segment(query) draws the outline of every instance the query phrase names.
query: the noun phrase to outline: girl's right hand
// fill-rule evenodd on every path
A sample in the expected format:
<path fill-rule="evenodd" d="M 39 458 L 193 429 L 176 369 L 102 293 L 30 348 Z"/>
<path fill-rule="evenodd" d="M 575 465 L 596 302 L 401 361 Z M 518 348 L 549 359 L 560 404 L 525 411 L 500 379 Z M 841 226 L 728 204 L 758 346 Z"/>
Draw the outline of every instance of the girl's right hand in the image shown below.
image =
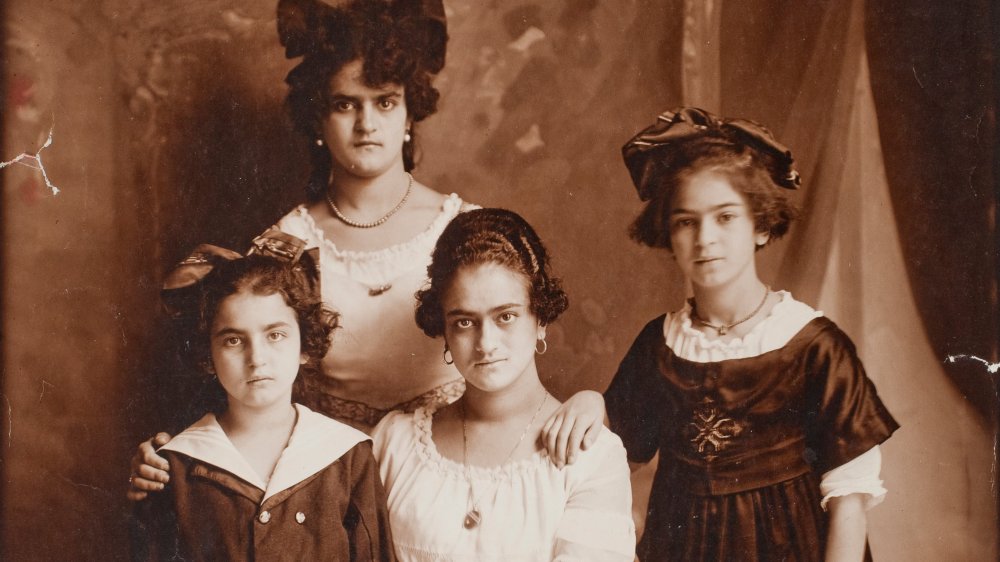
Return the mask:
<path fill-rule="evenodd" d="M 146 498 L 149 492 L 161 491 L 169 480 L 169 465 L 165 459 L 156 454 L 156 449 L 170 441 L 171 435 L 161 432 L 150 439 L 140 444 L 136 453 L 131 460 L 130 488 L 127 493 L 127 498 L 132 501 L 140 501 Z"/>

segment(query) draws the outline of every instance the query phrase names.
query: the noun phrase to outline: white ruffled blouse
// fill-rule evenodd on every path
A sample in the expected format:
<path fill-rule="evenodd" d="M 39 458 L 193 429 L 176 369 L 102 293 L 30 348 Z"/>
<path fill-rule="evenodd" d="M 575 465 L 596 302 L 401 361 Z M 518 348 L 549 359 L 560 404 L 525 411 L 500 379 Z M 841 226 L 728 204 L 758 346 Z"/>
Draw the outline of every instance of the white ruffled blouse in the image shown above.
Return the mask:
<path fill-rule="evenodd" d="M 725 341 L 709 337 L 703 332 L 694 328 L 691 319 L 691 307 L 688 302 L 681 310 L 666 314 L 663 330 L 666 345 L 680 358 L 695 362 L 712 362 L 753 357 L 784 347 L 808 322 L 824 314 L 797 300 L 788 291 L 777 291 L 781 299 L 772 309 L 768 316 L 743 337 Z M 882 501 L 887 491 L 880 478 L 881 455 L 879 446 L 875 446 L 854 459 L 823 474 L 820 486 L 824 510 L 830 498 L 859 493 L 866 495 L 866 508 L 870 509 Z"/>
<path fill-rule="evenodd" d="M 305 206 L 299 206 L 280 220 L 275 227 L 307 242 L 307 248 L 320 248 L 321 292 L 323 301 L 340 314 L 340 328 L 335 331 L 332 348 L 323 361 L 324 380 L 318 381 L 320 388 L 311 390 L 363 403 L 374 408 L 389 409 L 443 384 L 460 379 L 459 372 L 442 361 L 443 344 L 423 334 L 414 322 L 415 293 L 424 286 L 433 248 L 444 228 L 460 212 L 475 207 L 464 203 L 455 193 L 444 199 L 439 214 L 426 229 L 408 241 L 379 250 L 369 251 L 341 250 L 334 241 L 326 238 Z"/>
<path fill-rule="evenodd" d="M 467 530 L 462 524 L 470 507 L 470 486 L 464 465 L 441 456 L 432 439 L 433 411 L 421 408 L 410 414 L 395 412 L 386 416 L 374 430 L 375 454 L 387 492 L 392 530 L 397 556 L 401 562 L 450 561 L 611 561 L 630 562 L 634 558 L 635 530 L 631 515 L 630 474 L 622 441 L 611 431 L 603 431 L 594 445 L 578 457 L 575 463 L 559 470 L 542 450 L 526 459 L 509 462 L 496 468 L 470 467 L 469 474 L 474 483 L 482 517 L 479 526 Z"/>

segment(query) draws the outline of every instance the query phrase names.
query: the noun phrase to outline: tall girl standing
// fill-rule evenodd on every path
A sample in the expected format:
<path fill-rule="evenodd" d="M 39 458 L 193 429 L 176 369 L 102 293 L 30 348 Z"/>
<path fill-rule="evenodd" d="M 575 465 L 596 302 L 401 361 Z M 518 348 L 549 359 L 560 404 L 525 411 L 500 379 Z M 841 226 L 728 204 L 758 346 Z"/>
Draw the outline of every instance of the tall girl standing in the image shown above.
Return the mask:
<path fill-rule="evenodd" d="M 412 323 L 413 296 L 423 281 L 434 243 L 448 222 L 467 206 L 456 194 L 444 195 L 420 183 L 410 173 L 415 163 L 416 124 L 435 112 L 438 95 L 430 80 L 444 65 L 447 34 L 442 2 L 356 0 L 331 6 L 319 0 L 282 0 L 278 7 L 279 35 L 289 57 L 303 57 L 286 79 L 290 87 L 287 104 L 297 129 L 311 139 L 312 172 L 308 190 L 309 200 L 282 218 L 276 227 L 320 249 L 322 299 L 340 313 L 342 328 L 334 336 L 333 352 L 323 360 L 323 376 L 306 378 L 302 399 L 309 407 L 362 428 L 371 428 L 388 410 L 453 400 L 462 393 L 461 376 L 441 359 L 441 349 L 424 338 Z"/>
<path fill-rule="evenodd" d="M 758 278 L 755 253 L 786 232 L 796 212 L 785 194 L 799 184 L 790 153 L 759 125 L 739 119 L 721 119 L 701 110 L 687 108 L 662 114 L 655 123 L 628 142 L 622 152 L 645 208 L 633 224 L 632 237 L 644 245 L 668 249 L 689 283 L 693 295 L 682 309 L 651 320 L 635 340 L 605 395 L 611 428 L 623 438 L 631 462 L 646 463 L 659 451 L 661 458 L 654 481 L 639 555 L 642 560 L 778 560 L 863 560 L 867 555 L 865 510 L 880 501 L 886 493 L 879 478 L 881 444 L 898 426 L 879 399 L 849 339 L 832 321 L 784 291 L 774 291 Z"/>

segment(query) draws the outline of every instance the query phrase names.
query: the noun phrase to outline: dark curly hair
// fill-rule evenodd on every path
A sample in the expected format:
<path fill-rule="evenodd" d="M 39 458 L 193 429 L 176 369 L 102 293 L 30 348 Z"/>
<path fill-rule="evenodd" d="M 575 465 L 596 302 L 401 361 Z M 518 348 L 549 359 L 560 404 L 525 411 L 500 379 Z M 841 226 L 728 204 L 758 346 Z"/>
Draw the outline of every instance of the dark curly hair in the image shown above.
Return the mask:
<path fill-rule="evenodd" d="M 332 7 L 318 0 L 281 0 L 278 7 L 278 26 L 279 36 L 289 58 L 303 56 L 302 61 L 288 73 L 286 81 L 290 87 L 286 100 L 286 106 L 296 129 L 311 139 L 319 138 L 323 122 L 330 110 L 330 80 L 349 62 L 362 60 L 362 80 L 371 88 L 397 83 L 403 86 L 407 115 L 413 124 L 436 112 L 439 93 L 432 85 L 432 77 L 443 68 L 447 36 L 442 7 L 440 17 L 427 13 L 420 2 L 401 0 L 355 0 L 342 6 Z M 327 189 L 332 160 L 328 149 L 310 142 L 312 168 L 307 190 L 310 199 L 318 199 Z M 405 171 L 415 168 L 415 132 L 411 126 L 411 140 L 402 146 Z"/>
<path fill-rule="evenodd" d="M 323 305 L 318 295 L 317 286 L 308 278 L 303 265 L 289 266 L 286 262 L 264 255 L 254 254 L 243 258 L 219 263 L 202 281 L 196 320 L 194 324 L 195 335 L 190 340 L 190 361 L 204 370 L 211 364 L 211 349 L 210 342 L 211 328 L 223 300 L 242 291 L 261 296 L 280 294 L 286 303 L 295 313 L 300 333 L 301 352 L 308 360 L 300 369 L 300 376 L 306 374 L 318 374 L 321 368 L 320 363 L 330 348 L 332 334 L 338 325 L 338 315 Z"/>
<path fill-rule="evenodd" d="M 799 209 L 788 197 L 789 190 L 779 187 L 773 180 L 773 169 L 780 165 L 768 153 L 756 150 L 723 134 L 708 134 L 683 142 L 677 142 L 659 149 L 659 153 L 649 159 L 652 175 L 656 182 L 652 196 L 630 227 L 630 235 L 635 241 L 651 247 L 671 249 L 670 232 L 670 217 L 674 196 L 681 185 L 695 173 L 713 171 L 726 177 L 734 189 L 745 196 L 754 217 L 756 231 L 769 234 L 768 243 L 778 239 L 788 232 L 791 222 L 799 216 Z"/>
<path fill-rule="evenodd" d="M 428 267 L 429 285 L 415 294 L 418 302 L 415 317 L 418 325 L 430 338 L 444 335 L 444 322 L 443 299 L 453 280 L 455 273 L 463 266 L 493 263 L 507 267 L 524 275 L 529 283 L 529 308 L 542 325 L 548 325 L 557 319 L 568 307 L 568 297 L 561 287 L 560 281 L 552 275 L 547 253 L 538 235 L 522 217 L 510 210 L 487 208 L 460 213 L 445 229 L 438 240 L 432 255 L 432 262 Z"/>

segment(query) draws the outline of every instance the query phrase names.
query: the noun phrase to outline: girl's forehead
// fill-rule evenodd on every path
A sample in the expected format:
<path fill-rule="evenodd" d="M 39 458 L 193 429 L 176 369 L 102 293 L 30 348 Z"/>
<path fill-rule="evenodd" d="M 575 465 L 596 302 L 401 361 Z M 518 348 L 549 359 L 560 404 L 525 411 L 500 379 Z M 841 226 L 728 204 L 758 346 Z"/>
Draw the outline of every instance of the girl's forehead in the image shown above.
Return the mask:
<path fill-rule="evenodd" d="M 264 295 L 243 290 L 228 296 L 221 301 L 214 321 L 214 325 L 228 324 L 246 326 L 267 325 L 279 322 L 297 324 L 297 316 L 295 312 L 287 303 L 283 295 L 277 292 Z"/>
<path fill-rule="evenodd" d="M 457 269 L 443 295 L 443 300 L 446 305 L 459 306 L 463 304 L 475 303 L 478 307 L 483 306 L 488 307 L 496 303 L 504 304 L 514 302 L 525 304 L 529 300 L 528 289 L 531 281 L 523 273 L 503 264 L 491 262 L 461 266 Z"/>
<path fill-rule="evenodd" d="M 747 204 L 746 196 L 735 186 L 732 181 L 725 173 L 711 169 L 696 172 L 683 178 L 679 183 L 673 194 L 671 207 L 675 210 L 692 208 L 711 207 L 728 204 L 743 205 Z"/>
<path fill-rule="evenodd" d="M 367 84 L 364 77 L 364 61 L 360 58 L 345 64 L 338 72 L 331 76 L 329 84 L 331 93 L 347 95 L 382 95 L 390 93 L 403 91 L 403 85 L 390 82 L 373 87 Z"/>

